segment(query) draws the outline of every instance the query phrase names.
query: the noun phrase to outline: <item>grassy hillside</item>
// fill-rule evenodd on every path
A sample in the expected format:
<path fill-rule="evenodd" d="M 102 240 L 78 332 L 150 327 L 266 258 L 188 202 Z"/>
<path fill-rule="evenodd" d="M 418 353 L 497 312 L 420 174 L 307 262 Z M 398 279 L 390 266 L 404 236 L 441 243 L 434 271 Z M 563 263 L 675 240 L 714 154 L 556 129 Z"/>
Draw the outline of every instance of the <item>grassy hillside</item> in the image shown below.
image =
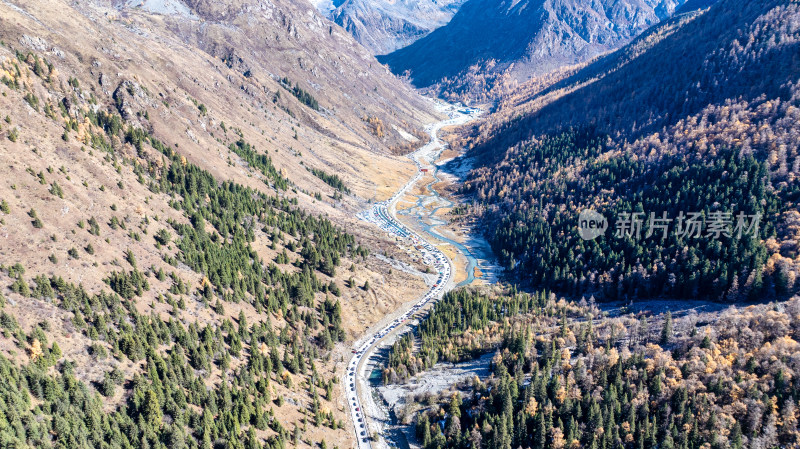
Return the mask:
<path fill-rule="evenodd" d="M 0 255 L 0 399 L 0 446 L 70 448 L 178 448 L 322 446 L 348 448 L 352 441 L 340 378 L 349 341 L 421 287 L 422 281 L 378 261 L 372 252 L 394 253 L 380 233 L 359 223 L 352 215 L 372 198 L 385 198 L 414 168 L 397 154 L 415 144 L 402 135 L 421 135 L 421 124 L 432 119 L 426 104 L 361 50 L 353 50 L 349 35 L 331 28 L 302 5 L 278 1 L 251 21 L 253 2 L 193 2 L 184 17 L 99 2 L 45 1 L 0 5 L 0 100 L 0 229 L 4 242 Z M 380 138 L 362 118 L 368 115 L 386 126 Z"/>

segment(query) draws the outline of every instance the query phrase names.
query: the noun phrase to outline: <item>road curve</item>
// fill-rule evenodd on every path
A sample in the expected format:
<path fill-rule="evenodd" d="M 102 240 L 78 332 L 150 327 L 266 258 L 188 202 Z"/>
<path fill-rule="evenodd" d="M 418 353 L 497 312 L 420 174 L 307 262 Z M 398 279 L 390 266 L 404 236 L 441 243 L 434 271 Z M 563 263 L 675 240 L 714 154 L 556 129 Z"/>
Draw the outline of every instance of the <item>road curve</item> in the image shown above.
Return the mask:
<path fill-rule="evenodd" d="M 370 430 L 361 395 L 370 393 L 359 388 L 360 380 L 366 380 L 368 374 L 363 371 L 363 362 L 384 337 L 407 322 L 416 312 L 426 305 L 440 299 L 446 291 L 452 288 L 453 263 L 446 255 L 420 235 L 396 219 L 396 204 L 424 175 L 422 170 L 431 168 L 423 157 L 440 149 L 444 145 L 438 137 L 438 132 L 444 127 L 464 124 L 473 119 L 480 111 L 463 112 L 450 105 L 448 111 L 449 119 L 431 125 L 428 129 L 431 139 L 428 143 L 410 155 L 417 167 L 417 173 L 388 200 L 374 204 L 370 209 L 358 214 L 359 218 L 374 223 L 390 234 L 409 239 L 421 254 L 422 260 L 434 270 L 437 281 L 410 307 L 389 323 L 372 330 L 355 343 L 352 350 L 353 355 L 346 368 L 343 385 L 357 441 L 357 449 L 372 449 L 373 443 L 370 438 Z"/>

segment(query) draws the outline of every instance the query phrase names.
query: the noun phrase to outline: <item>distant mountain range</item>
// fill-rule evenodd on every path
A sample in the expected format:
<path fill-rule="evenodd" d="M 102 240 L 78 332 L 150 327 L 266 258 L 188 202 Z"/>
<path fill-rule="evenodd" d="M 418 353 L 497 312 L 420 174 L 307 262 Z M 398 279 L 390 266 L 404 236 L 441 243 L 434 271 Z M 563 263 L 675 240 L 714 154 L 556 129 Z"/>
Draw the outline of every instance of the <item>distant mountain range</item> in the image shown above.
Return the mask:
<path fill-rule="evenodd" d="M 387 1 L 365 0 L 349 0 L 332 2 L 328 0 L 324 2 L 317 1 L 318 9 L 329 14 L 330 18 L 353 35 L 357 41 L 376 55 L 387 54 L 406 46 L 427 35 L 432 31 L 448 23 L 461 6 L 466 0 L 399 0 Z"/>
<path fill-rule="evenodd" d="M 514 80 L 525 80 L 532 76 L 544 74 L 561 67 L 583 62 L 600 54 L 620 47 L 651 26 L 672 15 L 685 0 L 522 0 L 518 1 L 468 0 L 459 10 L 446 26 L 439 28 L 410 45 L 379 58 L 381 62 L 388 64 L 395 73 L 409 75 L 416 87 L 428 87 L 441 82 L 461 78 L 463 83 L 469 82 L 466 75 L 473 66 L 472 74 L 491 76 L 508 71 Z M 460 88 L 457 80 L 455 89 Z"/>

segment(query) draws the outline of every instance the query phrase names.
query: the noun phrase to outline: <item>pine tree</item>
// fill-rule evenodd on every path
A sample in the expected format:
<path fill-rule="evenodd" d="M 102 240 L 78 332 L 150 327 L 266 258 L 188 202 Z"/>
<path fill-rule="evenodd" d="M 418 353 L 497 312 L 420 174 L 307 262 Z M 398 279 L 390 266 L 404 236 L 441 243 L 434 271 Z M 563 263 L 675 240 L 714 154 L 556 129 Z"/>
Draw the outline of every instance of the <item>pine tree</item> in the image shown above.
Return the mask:
<path fill-rule="evenodd" d="M 672 320 L 672 316 L 670 311 L 667 311 L 665 318 L 664 323 L 661 334 L 661 339 L 660 341 L 662 345 L 666 345 L 670 343 L 672 338 L 673 332 L 672 325 L 673 327 Z"/>
<path fill-rule="evenodd" d="M 143 405 L 142 414 L 148 424 L 155 428 L 160 427 L 162 419 L 162 412 L 157 395 L 152 389 L 148 389 L 145 394 Z"/>
<path fill-rule="evenodd" d="M 743 447 L 743 443 L 741 426 L 739 422 L 735 422 L 732 430 L 730 440 L 732 449 L 740 449 Z"/>
<path fill-rule="evenodd" d="M 256 434 L 255 429 L 252 425 L 248 430 L 247 439 L 245 445 L 245 449 L 262 449 Z"/>
<path fill-rule="evenodd" d="M 534 422 L 533 449 L 544 449 L 546 446 L 546 437 L 547 439 L 545 422 L 543 412 L 538 412 L 534 418 Z"/>

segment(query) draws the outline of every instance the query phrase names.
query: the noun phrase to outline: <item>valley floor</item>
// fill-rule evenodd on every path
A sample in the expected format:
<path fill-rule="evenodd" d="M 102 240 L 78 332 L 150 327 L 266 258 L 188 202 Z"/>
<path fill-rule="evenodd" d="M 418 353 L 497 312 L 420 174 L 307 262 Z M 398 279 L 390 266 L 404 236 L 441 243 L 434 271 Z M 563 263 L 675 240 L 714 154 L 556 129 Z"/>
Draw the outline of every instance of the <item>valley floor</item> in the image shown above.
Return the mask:
<path fill-rule="evenodd" d="M 380 352 L 392 344 L 397 336 L 409 330 L 417 322 L 414 318 L 418 316 L 447 291 L 459 285 L 469 284 L 478 279 L 491 282 L 495 271 L 488 262 L 489 258 L 482 252 L 480 261 L 472 254 L 473 250 L 457 240 L 446 237 L 438 229 L 447 223 L 439 214 L 440 209 L 453 207 L 452 201 L 443 198 L 434 187 L 440 182 L 435 163 L 446 146 L 439 138 L 439 131 L 444 127 L 462 125 L 475 118 L 477 111 L 466 115 L 452 106 L 439 104 L 442 111 L 448 114 L 448 119 L 430 126 L 431 142 L 410 156 L 420 170 L 415 176 L 387 201 L 374 205 L 372 209 L 359 215 L 362 219 L 372 222 L 398 238 L 400 247 L 406 250 L 411 259 L 421 260 L 433 269 L 434 276 L 429 276 L 429 290 L 418 300 L 386 317 L 363 336 L 354 346 L 354 355 L 348 366 L 344 384 L 349 389 L 348 400 L 356 434 L 361 448 L 395 446 L 401 442 L 390 440 L 399 436 L 394 432 L 390 432 L 391 422 L 379 391 L 374 389 L 372 379 L 381 372 Z"/>

